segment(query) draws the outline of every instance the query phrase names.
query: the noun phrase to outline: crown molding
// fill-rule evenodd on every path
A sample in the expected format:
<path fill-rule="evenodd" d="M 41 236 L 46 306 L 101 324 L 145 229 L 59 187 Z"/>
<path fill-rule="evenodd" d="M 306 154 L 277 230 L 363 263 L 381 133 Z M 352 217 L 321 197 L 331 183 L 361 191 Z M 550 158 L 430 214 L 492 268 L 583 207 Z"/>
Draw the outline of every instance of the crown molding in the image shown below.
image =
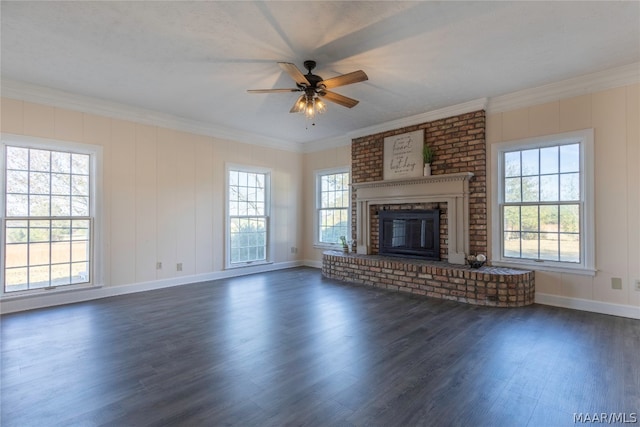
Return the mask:
<path fill-rule="evenodd" d="M 628 65 L 572 78 L 544 85 L 490 98 L 487 107 L 487 113 L 493 114 L 546 103 L 605 90 L 637 83 L 640 81 L 640 61 Z"/>
<path fill-rule="evenodd" d="M 474 100 L 423 113 L 405 118 L 399 119 L 360 129 L 350 132 L 343 136 L 333 138 L 318 140 L 303 144 L 302 152 L 308 153 L 351 144 L 352 139 L 375 134 L 441 119 L 467 113 L 486 109 L 487 103 L 487 97 Z"/>
<path fill-rule="evenodd" d="M 98 115 L 155 126 L 244 143 L 251 140 L 251 144 L 289 151 L 300 152 L 300 144 L 294 142 L 270 138 L 251 133 L 215 125 L 210 123 L 188 119 L 155 111 L 76 94 L 51 88 L 13 80 L 2 78 L 1 85 L 1 97 L 9 98 Z"/>
<path fill-rule="evenodd" d="M 490 98 L 482 98 L 400 119 L 356 130 L 340 136 L 303 143 L 265 137 L 252 133 L 224 127 L 205 122 L 193 120 L 96 98 L 79 95 L 59 90 L 3 78 L 1 82 L 1 96 L 5 97 L 83 112 L 155 126 L 164 127 L 232 141 L 237 141 L 287 151 L 309 153 L 350 145 L 353 139 L 480 110 L 485 110 L 489 113 L 498 113 L 536 105 L 632 84 L 640 82 L 640 61 L 628 65 L 564 80 L 541 86 Z"/>

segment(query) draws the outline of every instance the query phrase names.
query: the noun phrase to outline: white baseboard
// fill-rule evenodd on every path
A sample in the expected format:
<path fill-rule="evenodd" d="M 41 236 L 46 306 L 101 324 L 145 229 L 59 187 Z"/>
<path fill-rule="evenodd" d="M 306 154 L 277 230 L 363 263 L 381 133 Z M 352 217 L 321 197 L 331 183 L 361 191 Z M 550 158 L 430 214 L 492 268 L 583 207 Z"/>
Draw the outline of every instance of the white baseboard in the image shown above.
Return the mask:
<path fill-rule="evenodd" d="M 164 288 L 252 274 L 303 266 L 322 268 L 322 262 L 314 260 L 302 260 L 262 265 L 238 269 L 233 269 L 194 275 L 177 277 L 110 287 L 100 286 L 72 290 L 58 289 L 37 294 L 3 297 L 0 301 L 0 313 L 5 314 L 16 312 L 79 302 Z M 624 317 L 640 319 L 640 307 L 560 296 L 551 294 L 536 293 L 535 302 L 540 304 Z"/>
<path fill-rule="evenodd" d="M 322 267 L 322 261 L 314 260 L 303 260 L 302 262 L 304 266 L 316 268 L 321 269 Z"/>
<path fill-rule="evenodd" d="M 597 301 L 574 298 L 550 294 L 540 293 L 536 292 L 535 297 L 535 302 L 539 304 L 554 306 L 598 313 L 638 319 L 640 319 L 640 307 Z"/>
<path fill-rule="evenodd" d="M 163 279 L 117 286 L 97 286 L 78 289 L 66 289 L 62 288 L 35 294 L 12 296 L 5 296 L 0 301 L 0 313 L 5 314 L 34 309 L 74 303 L 103 298 L 183 285 L 252 274 L 296 267 L 306 265 L 301 261 L 291 261 L 289 262 L 275 263 L 249 267 L 219 271 L 207 273 Z"/>

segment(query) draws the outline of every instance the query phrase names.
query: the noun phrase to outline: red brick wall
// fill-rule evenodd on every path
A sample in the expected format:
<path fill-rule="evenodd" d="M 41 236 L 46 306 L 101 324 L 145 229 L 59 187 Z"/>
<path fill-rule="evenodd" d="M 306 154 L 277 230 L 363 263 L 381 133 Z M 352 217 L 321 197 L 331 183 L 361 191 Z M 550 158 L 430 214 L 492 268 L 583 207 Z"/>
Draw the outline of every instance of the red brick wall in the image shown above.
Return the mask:
<path fill-rule="evenodd" d="M 465 172 L 472 172 L 474 176 L 469 183 L 470 197 L 469 227 L 470 235 L 470 254 L 487 253 L 487 217 L 486 194 L 486 145 L 485 136 L 486 118 L 484 109 L 451 117 L 357 138 L 352 140 L 352 183 L 359 183 L 383 180 L 383 158 L 384 138 L 391 136 L 424 129 L 425 135 L 425 143 L 431 146 L 435 152 L 432 167 L 432 175 Z M 352 235 L 356 238 L 355 190 L 352 195 Z M 441 218 L 441 238 L 447 239 L 446 218 Z"/>

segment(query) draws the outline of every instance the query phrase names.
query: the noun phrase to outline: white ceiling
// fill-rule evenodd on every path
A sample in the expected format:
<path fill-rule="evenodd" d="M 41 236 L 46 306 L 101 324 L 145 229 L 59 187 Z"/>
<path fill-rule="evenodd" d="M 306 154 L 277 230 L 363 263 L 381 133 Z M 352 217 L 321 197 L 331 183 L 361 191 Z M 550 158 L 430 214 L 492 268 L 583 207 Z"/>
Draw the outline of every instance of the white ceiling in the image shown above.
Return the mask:
<path fill-rule="evenodd" d="M 640 1 L 540 2 L 415 2 L 326 1 L 286 2 L 274 1 L 46 2 L 1 1 L 1 71 L 3 80 L 24 82 L 204 123 L 217 129 L 290 143 L 306 143 L 340 136 L 361 129 L 481 98 L 497 96 L 640 61 Z M 326 79 L 362 68 L 369 76 L 368 81 L 338 88 L 333 91 L 361 101 L 353 110 L 329 103 L 327 112 L 310 127 L 302 115 L 288 113 L 298 93 L 248 94 L 247 89 L 294 88 L 293 80 L 275 64 L 279 61 L 294 62 L 303 71 L 303 60 L 314 59 L 319 63 L 314 73 Z"/>

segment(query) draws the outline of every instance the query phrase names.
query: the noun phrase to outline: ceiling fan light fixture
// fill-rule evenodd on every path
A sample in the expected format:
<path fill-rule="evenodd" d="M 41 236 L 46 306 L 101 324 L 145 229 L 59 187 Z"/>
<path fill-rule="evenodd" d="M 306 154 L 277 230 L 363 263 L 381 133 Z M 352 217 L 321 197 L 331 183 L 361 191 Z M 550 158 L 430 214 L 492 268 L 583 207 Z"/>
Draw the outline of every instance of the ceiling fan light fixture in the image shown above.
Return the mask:
<path fill-rule="evenodd" d="M 293 63 L 283 62 L 278 63 L 282 70 L 286 72 L 296 82 L 296 87 L 289 89 L 269 89 L 247 90 L 251 93 L 304 92 L 296 101 L 290 111 L 290 113 L 303 113 L 307 119 L 314 119 L 316 114 L 323 114 L 326 110 L 326 103 L 320 98 L 323 97 L 329 101 L 348 108 L 352 108 L 359 103 L 357 100 L 327 90 L 327 88 L 333 88 L 360 82 L 368 80 L 367 75 L 361 70 L 341 75 L 325 80 L 311 72 L 316 66 L 316 61 L 308 60 L 303 63 L 308 72 L 305 76 Z"/>

